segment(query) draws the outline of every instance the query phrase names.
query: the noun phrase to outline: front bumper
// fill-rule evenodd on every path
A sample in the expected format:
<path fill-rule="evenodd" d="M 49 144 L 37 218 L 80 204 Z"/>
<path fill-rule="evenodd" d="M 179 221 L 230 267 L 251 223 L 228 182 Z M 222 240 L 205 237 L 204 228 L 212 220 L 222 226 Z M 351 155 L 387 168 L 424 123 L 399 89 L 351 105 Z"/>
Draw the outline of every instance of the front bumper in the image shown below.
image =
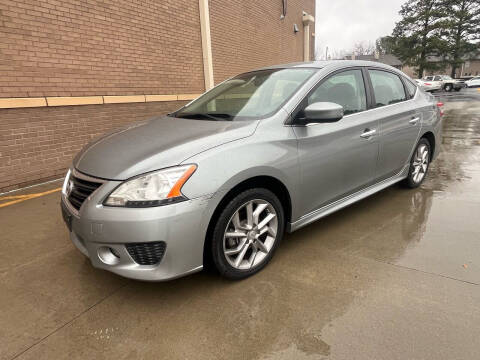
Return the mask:
<path fill-rule="evenodd" d="M 116 181 L 108 181 L 103 184 L 86 199 L 77 214 L 72 208 L 66 197 L 62 195 L 62 209 L 63 217 L 69 228 L 71 240 L 80 251 L 89 258 L 94 267 L 104 269 L 128 278 L 151 281 L 168 280 L 201 270 L 203 265 L 203 248 L 209 218 L 207 209 L 208 198 L 204 197 L 158 207 L 146 208 L 125 208 L 102 206 L 104 198 L 120 183 Z M 146 243 L 162 241 L 166 243 L 166 250 L 160 262 L 155 265 L 141 265 L 135 262 L 126 249 L 125 244 L 132 243 Z M 116 256 L 105 256 L 105 250 L 112 249 Z"/>

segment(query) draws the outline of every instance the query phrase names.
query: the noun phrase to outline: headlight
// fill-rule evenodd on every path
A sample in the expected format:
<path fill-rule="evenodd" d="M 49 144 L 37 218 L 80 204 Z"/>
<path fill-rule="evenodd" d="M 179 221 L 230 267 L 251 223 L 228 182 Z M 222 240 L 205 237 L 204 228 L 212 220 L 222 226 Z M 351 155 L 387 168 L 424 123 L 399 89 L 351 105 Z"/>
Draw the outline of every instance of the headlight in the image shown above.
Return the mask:
<path fill-rule="evenodd" d="M 184 184 L 196 169 L 196 165 L 185 165 L 165 169 L 149 173 L 126 181 L 116 188 L 108 197 L 103 204 L 109 206 L 134 207 L 153 207 L 187 199 L 180 191 Z"/>
<path fill-rule="evenodd" d="M 71 170 L 69 169 L 65 177 L 64 182 L 62 188 L 62 194 L 66 196 L 68 196 L 69 195 L 70 179 Z"/>

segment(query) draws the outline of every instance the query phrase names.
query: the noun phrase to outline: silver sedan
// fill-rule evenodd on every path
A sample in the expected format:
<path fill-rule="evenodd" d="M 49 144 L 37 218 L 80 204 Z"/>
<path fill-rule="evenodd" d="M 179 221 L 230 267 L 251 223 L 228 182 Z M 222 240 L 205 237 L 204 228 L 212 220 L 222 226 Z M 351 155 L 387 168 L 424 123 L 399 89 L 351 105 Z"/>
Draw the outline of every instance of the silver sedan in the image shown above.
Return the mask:
<path fill-rule="evenodd" d="M 73 242 L 94 266 L 126 277 L 144 280 L 167 280 L 201 270 L 206 263 L 214 264 L 219 273 L 230 279 L 241 279 L 258 272 L 270 261 L 286 230 L 291 232 L 400 181 L 407 187 L 414 188 L 422 183 L 441 143 L 441 105 L 399 70 L 378 63 L 358 61 L 326 61 L 274 66 L 242 74 L 225 81 L 175 112 L 116 130 L 87 145 L 75 158 L 65 180 L 62 193 L 62 212 Z"/>

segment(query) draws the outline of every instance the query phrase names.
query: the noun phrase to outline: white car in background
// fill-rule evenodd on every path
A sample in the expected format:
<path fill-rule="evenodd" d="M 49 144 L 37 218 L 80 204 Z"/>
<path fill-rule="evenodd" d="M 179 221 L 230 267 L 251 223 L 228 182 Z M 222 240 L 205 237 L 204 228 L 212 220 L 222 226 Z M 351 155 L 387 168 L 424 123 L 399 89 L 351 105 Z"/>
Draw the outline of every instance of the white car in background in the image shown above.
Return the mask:
<path fill-rule="evenodd" d="M 422 90 L 429 92 L 431 92 L 439 90 L 442 88 L 442 82 L 440 81 L 435 81 L 433 80 L 434 76 L 427 76 L 429 77 L 425 77 L 422 79 L 415 79 L 415 81 Z"/>
<path fill-rule="evenodd" d="M 426 76 L 421 79 L 416 83 L 422 82 L 421 86 L 425 91 L 429 91 L 444 90 L 448 92 L 453 91 L 451 90 L 460 91 L 466 85 L 461 81 L 453 78 L 448 75 L 429 75 L 431 76 Z"/>
<path fill-rule="evenodd" d="M 465 85 L 470 88 L 471 87 L 480 87 L 480 76 L 475 76 L 469 80 L 465 81 Z"/>

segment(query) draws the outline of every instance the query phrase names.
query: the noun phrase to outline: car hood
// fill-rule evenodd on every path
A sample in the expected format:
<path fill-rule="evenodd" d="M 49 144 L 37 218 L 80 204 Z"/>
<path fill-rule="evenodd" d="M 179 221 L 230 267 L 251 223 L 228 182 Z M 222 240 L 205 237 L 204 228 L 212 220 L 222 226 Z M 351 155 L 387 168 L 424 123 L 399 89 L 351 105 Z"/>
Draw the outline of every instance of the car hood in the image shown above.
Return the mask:
<path fill-rule="evenodd" d="M 165 116 L 138 123 L 133 124 L 106 134 L 85 146 L 75 158 L 73 164 L 76 169 L 83 173 L 96 177 L 113 180 L 124 180 L 143 173 L 179 164 L 192 156 L 216 146 L 250 136 L 254 133 L 258 121 L 216 121 L 185 119 Z"/>

